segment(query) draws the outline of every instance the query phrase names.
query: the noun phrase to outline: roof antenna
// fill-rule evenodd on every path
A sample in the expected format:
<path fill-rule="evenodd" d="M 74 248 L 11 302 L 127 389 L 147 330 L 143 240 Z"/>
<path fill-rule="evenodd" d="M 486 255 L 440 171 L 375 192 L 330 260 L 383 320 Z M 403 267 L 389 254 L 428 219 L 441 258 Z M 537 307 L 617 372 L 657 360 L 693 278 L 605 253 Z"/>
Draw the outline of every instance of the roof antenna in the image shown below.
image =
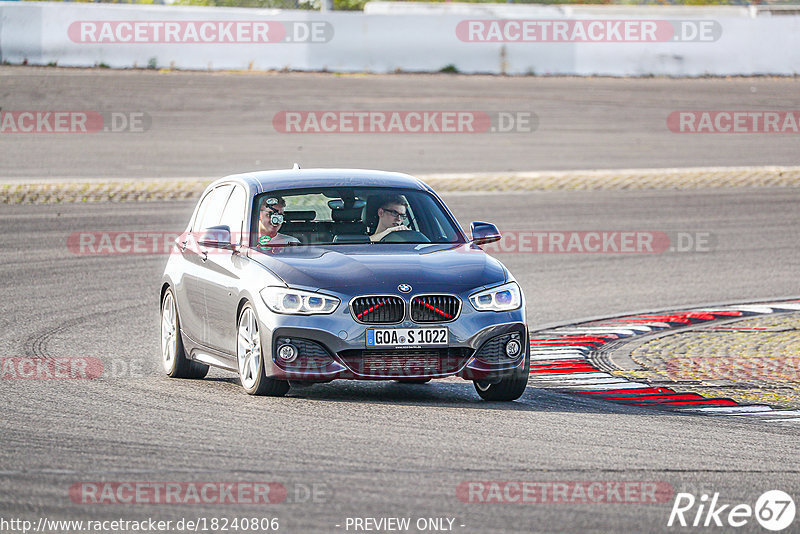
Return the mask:
<path fill-rule="evenodd" d="M 300 166 L 296 161 L 293 166 L 292 170 L 300 170 Z"/>

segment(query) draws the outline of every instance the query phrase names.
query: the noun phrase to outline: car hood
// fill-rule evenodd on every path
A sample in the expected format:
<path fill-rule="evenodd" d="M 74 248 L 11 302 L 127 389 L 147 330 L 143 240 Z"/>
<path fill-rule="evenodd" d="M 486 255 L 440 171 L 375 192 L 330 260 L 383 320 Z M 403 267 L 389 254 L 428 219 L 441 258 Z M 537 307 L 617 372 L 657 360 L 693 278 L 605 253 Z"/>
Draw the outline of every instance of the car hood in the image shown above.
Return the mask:
<path fill-rule="evenodd" d="M 276 247 L 263 252 L 254 248 L 250 257 L 281 278 L 287 285 L 302 288 L 352 292 L 352 288 L 358 288 L 358 293 L 387 292 L 396 293 L 398 284 L 408 284 L 412 286 L 414 293 L 433 291 L 454 292 L 482 286 L 499 284 L 506 280 L 506 271 L 500 262 L 473 245 L 358 244 L 309 247 Z"/>

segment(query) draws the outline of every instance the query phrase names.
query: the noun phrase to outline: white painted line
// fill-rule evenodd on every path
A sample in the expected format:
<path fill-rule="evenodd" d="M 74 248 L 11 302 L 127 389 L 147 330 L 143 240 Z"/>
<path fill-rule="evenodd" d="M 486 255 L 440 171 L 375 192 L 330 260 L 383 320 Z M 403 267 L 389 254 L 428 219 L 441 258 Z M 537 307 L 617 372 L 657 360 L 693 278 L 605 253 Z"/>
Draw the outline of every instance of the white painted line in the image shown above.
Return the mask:
<path fill-rule="evenodd" d="M 773 308 L 793 309 L 800 310 L 800 303 L 788 303 L 774 302 L 772 303 L 765 303 L 735 306 L 726 306 L 703 308 L 692 310 L 690 311 L 699 312 L 728 311 L 746 311 L 758 313 L 773 313 Z"/>
<path fill-rule="evenodd" d="M 577 380 L 569 382 L 565 381 L 560 381 L 555 384 L 550 384 L 546 385 L 538 381 L 537 382 L 537 387 L 569 388 L 577 388 L 583 386 L 590 387 L 588 386 L 594 387 L 603 385 L 616 383 L 619 384 L 627 384 L 624 380 L 609 378 L 603 378 L 599 379 L 595 379 Z"/>
<path fill-rule="evenodd" d="M 764 405 L 744 405 L 742 406 L 707 407 L 694 408 L 693 411 L 716 412 L 759 412 L 772 411 L 771 407 Z"/>
<path fill-rule="evenodd" d="M 597 389 L 611 391 L 619 389 L 647 389 L 652 387 L 651 385 L 644 383 L 640 383 L 623 381 L 616 383 L 609 383 Z"/>
<path fill-rule="evenodd" d="M 565 352 L 569 351 L 574 352 L 592 352 L 592 348 L 574 345 L 549 346 L 547 345 L 532 345 L 530 350 L 536 351 L 559 352 Z"/>
<path fill-rule="evenodd" d="M 546 345 L 535 345 L 531 344 L 531 350 L 537 351 L 558 352 L 590 352 L 594 349 L 588 347 L 573 345 L 550 346 Z"/>
<path fill-rule="evenodd" d="M 800 303 L 765 303 L 764 306 L 768 306 L 772 308 L 785 309 L 800 310 Z"/>
<path fill-rule="evenodd" d="M 800 416 L 800 411 L 796 410 L 772 410 L 758 415 L 775 416 L 782 416 L 795 417 Z M 733 415 L 748 415 L 746 414 L 730 414 Z"/>
<path fill-rule="evenodd" d="M 543 351 L 536 349 L 531 350 L 531 356 L 535 355 L 548 358 L 553 357 L 563 357 L 563 359 L 569 359 L 570 357 L 574 357 L 580 359 L 585 359 L 586 353 L 582 351 Z"/>
<path fill-rule="evenodd" d="M 595 389 L 600 391 L 604 391 L 613 392 L 614 390 L 625 389 L 641 389 L 653 387 L 647 384 L 621 381 L 623 382 L 618 382 L 602 384 L 595 386 L 597 387 L 589 386 L 583 386 L 575 389 Z"/>
<path fill-rule="evenodd" d="M 648 332 L 653 330 L 653 328 L 649 326 L 642 324 L 634 324 L 625 327 L 638 332 Z"/>
<path fill-rule="evenodd" d="M 646 332 L 651 330 L 651 327 L 637 325 L 628 327 L 620 327 L 612 325 L 607 327 L 602 326 L 572 327 L 561 329 L 555 329 L 546 331 L 546 333 L 561 334 L 583 334 L 606 333 L 614 333 L 621 332 L 625 333 L 632 332 Z"/>
<path fill-rule="evenodd" d="M 543 354 L 541 355 L 549 354 L 547 355 L 553 354 L 557 356 L 560 354 L 567 356 L 574 354 L 583 357 L 586 353 L 592 351 L 576 350 L 551 350 L 531 349 L 531 354 Z"/>
<path fill-rule="evenodd" d="M 552 351 L 543 351 L 531 350 L 531 356 L 532 358 L 536 357 L 544 359 L 580 359 L 585 360 L 588 354 L 583 352 L 573 351 L 558 351 L 560 352 Z"/>
<path fill-rule="evenodd" d="M 591 378 L 616 378 L 607 373 L 603 373 L 598 371 L 599 372 L 577 373 L 531 373 L 529 378 L 539 381 L 565 381 L 571 379 L 577 380 Z"/>
<path fill-rule="evenodd" d="M 588 360 L 582 355 L 578 354 L 569 355 L 559 354 L 551 354 L 537 355 L 532 353 L 531 357 L 531 361 L 557 361 L 561 360 L 570 359 L 579 360 L 584 362 Z"/>
<path fill-rule="evenodd" d="M 585 353 L 592 352 L 592 349 L 582 347 L 572 346 L 566 346 L 552 347 L 542 346 L 536 345 L 538 346 L 531 346 L 531 350 L 536 352 L 559 353 Z"/>
<path fill-rule="evenodd" d="M 800 412 L 796 411 L 774 410 L 768 408 L 768 409 L 762 411 L 744 412 L 704 412 L 710 415 L 729 417 L 753 417 L 760 418 L 766 421 L 775 421 L 784 420 L 785 417 L 789 417 L 793 418 L 800 415 Z M 700 411 L 703 409 L 688 409 L 686 411 Z"/>
<path fill-rule="evenodd" d="M 628 323 L 621 321 L 613 324 L 609 326 L 611 326 L 628 329 L 631 329 L 637 326 L 647 326 L 650 330 L 648 331 L 663 329 L 673 328 L 671 324 L 667 322 L 658 322 Z"/>
<path fill-rule="evenodd" d="M 765 314 L 769 314 L 773 313 L 773 309 L 771 307 L 762 305 L 744 305 L 728 308 L 729 309 L 735 311 L 742 311 L 754 313 Z"/>
<path fill-rule="evenodd" d="M 629 336 L 637 334 L 633 329 L 597 328 L 575 330 L 572 329 L 568 330 L 562 330 L 552 331 L 552 335 L 584 335 L 589 336 L 611 334 L 622 336 Z"/>
<path fill-rule="evenodd" d="M 586 341 L 575 341 L 571 339 L 550 335 L 546 336 L 538 337 L 531 337 L 531 343 L 565 343 L 562 345 L 542 345 L 542 347 L 552 347 L 558 349 L 562 349 L 568 347 L 585 348 L 582 343 L 589 343 Z"/>
<path fill-rule="evenodd" d="M 717 311 L 723 312 L 726 311 L 738 311 L 740 307 L 734 306 L 719 306 L 715 307 L 711 307 L 693 308 L 686 311 L 689 313 L 707 313 Z"/>

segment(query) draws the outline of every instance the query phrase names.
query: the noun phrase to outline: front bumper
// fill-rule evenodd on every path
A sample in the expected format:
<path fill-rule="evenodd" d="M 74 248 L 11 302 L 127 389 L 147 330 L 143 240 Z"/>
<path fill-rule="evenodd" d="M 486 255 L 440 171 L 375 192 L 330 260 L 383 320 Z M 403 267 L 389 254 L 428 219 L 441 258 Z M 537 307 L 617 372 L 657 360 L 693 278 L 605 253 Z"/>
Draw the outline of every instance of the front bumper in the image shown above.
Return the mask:
<path fill-rule="evenodd" d="M 498 380 L 504 377 L 526 371 L 529 346 L 524 307 L 510 312 L 476 312 L 467 303 L 456 321 L 436 324 L 417 324 L 409 320 L 394 325 L 367 325 L 358 323 L 353 319 L 347 306 L 340 306 L 333 314 L 309 316 L 283 315 L 271 313 L 262 302 L 257 311 L 261 325 L 262 347 L 265 365 L 265 374 L 269 377 L 283 380 L 324 382 L 336 379 L 381 380 L 440 378 L 454 376 L 469 380 Z M 419 346 L 392 348 L 366 348 L 366 332 L 368 328 L 423 328 L 432 326 L 449 328 L 449 345 L 445 348 Z M 513 335 L 521 345 L 520 353 L 513 359 L 497 351 L 505 338 Z M 277 357 L 277 349 L 284 344 L 291 344 L 299 350 L 297 359 L 288 363 Z M 487 348 L 491 348 L 493 357 L 487 357 Z"/>

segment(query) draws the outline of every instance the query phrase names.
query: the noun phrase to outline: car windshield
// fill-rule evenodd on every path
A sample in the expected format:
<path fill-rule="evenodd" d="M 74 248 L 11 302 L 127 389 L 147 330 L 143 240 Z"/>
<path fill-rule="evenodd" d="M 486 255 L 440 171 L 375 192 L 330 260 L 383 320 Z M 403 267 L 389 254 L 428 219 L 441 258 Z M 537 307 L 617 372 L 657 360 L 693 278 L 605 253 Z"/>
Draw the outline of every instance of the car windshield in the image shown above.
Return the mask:
<path fill-rule="evenodd" d="M 359 188 L 337 187 L 333 188 L 314 188 L 272 191 L 258 195 L 254 199 L 251 242 L 262 247 L 293 245 L 343 245 L 365 243 L 381 245 L 392 243 L 423 243 L 444 244 L 461 243 L 466 240 L 457 225 L 435 196 L 420 190 L 369 187 Z"/>

